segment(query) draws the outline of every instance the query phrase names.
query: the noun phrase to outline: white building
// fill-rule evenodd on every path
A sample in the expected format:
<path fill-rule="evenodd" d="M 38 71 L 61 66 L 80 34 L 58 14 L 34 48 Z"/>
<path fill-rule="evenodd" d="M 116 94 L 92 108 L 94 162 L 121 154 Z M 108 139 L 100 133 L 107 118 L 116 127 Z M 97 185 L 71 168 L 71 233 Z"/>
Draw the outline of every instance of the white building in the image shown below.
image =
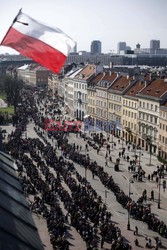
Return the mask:
<path fill-rule="evenodd" d="M 139 142 L 140 146 L 141 146 L 150 152 L 150 149 L 153 154 L 158 154 L 159 138 L 159 128 L 160 124 L 159 119 L 160 107 L 161 103 L 165 101 L 167 98 L 167 81 L 163 79 L 157 79 L 152 81 L 137 95 L 138 97 L 139 104 L 138 108 L 139 122 Z"/>
<path fill-rule="evenodd" d="M 93 77 L 100 72 L 104 71 L 103 70 L 103 67 L 99 65 L 89 65 L 91 64 L 87 65 L 73 78 L 74 84 L 74 115 L 77 119 L 82 120 L 84 119 L 84 117 L 87 113 L 87 103 L 88 105 L 87 96 L 87 84 L 91 79 Z"/>
<path fill-rule="evenodd" d="M 78 73 L 83 69 L 81 68 L 73 70 L 72 70 L 67 74 L 63 80 L 63 85 L 65 89 L 64 90 L 64 98 L 65 108 L 69 115 L 69 116 L 74 117 L 74 82 L 73 80 Z"/>

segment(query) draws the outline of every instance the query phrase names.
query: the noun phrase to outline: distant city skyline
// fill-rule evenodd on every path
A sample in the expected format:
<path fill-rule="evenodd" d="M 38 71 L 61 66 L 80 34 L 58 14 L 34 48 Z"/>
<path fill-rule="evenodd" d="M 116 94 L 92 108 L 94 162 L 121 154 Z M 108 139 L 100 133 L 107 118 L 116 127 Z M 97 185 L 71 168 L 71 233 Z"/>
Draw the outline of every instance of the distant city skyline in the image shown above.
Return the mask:
<path fill-rule="evenodd" d="M 135 0 L 137 1 L 131 0 L 92 0 L 90 1 L 86 0 L 78 2 L 77 0 L 73 0 L 69 1 L 65 0 L 57 1 L 51 0 L 47 2 L 43 0 L 39 1 L 27 0 L 9 0 L 0 2 L 0 40 L 2 40 L 13 20 L 20 8 L 23 8 L 22 11 L 34 18 L 52 26 L 57 26 L 74 39 L 77 43 L 77 51 L 85 50 L 89 52 L 91 43 L 94 40 L 99 40 L 102 44 L 102 53 L 117 52 L 117 46 L 118 42 L 125 41 L 133 50 L 138 42 L 141 46 L 141 48 L 150 48 L 150 40 L 160 40 L 161 48 L 167 48 L 167 39 L 166 35 L 167 31 L 167 18 L 166 13 L 167 5 L 167 1 L 163 0 Z M 18 53 L 9 48 L 0 46 L 0 54 L 7 52 L 11 54 Z"/>

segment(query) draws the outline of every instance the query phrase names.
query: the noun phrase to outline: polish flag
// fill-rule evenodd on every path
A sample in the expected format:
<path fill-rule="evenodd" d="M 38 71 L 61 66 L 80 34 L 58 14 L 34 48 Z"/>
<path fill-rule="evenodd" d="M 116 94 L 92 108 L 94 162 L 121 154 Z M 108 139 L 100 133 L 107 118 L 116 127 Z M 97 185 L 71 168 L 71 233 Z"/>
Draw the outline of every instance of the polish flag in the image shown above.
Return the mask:
<path fill-rule="evenodd" d="M 67 56 L 72 48 L 75 46 L 75 41 L 58 28 L 54 28 L 40 22 L 21 12 L 21 9 L 18 14 L 14 20 L 12 25 L 3 39 L 1 45 L 5 46 L 10 47 L 21 53 L 23 55 L 32 59 L 40 64 L 45 67 L 56 73 L 59 73 L 66 60 Z"/>

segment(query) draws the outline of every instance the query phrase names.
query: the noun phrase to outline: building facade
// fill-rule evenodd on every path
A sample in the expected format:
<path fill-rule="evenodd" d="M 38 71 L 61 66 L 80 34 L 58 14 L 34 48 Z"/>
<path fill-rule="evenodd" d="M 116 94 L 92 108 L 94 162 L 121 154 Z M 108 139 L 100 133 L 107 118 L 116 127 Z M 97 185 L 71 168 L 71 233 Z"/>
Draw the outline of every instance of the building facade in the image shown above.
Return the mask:
<path fill-rule="evenodd" d="M 161 106 L 160 107 L 160 123 L 159 140 L 159 156 L 165 160 L 167 160 L 167 102 L 166 102 Z"/>
<path fill-rule="evenodd" d="M 76 118 L 80 120 L 84 120 L 84 116 L 87 115 L 87 106 L 88 102 L 87 97 L 87 85 L 90 80 L 97 74 L 102 71 L 103 71 L 103 67 L 99 65 L 88 64 L 73 78 L 74 84 L 74 113 Z"/>
<path fill-rule="evenodd" d="M 109 120 L 111 120 L 113 125 L 113 130 L 112 132 L 117 136 L 121 136 L 122 134 L 122 101 L 124 92 L 127 90 L 132 83 L 132 79 L 128 76 L 130 75 L 125 76 L 118 74 L 117 73 L 117 78 L 109 88 L 108 92 L 109 102 L 108 104 Z"/>
<path fill-rule="evenodd" d="M 138 136 L 139 132 L 138 119 L 138 99 L 137 94 L 140 93 L 141 90 L 146 87 L 146 82 L 143 80 L 135 80 L 134 78 L 134 82 L 131 87 L 127 90 L 123 96 L 122 105 L 123 110 L 122 113 L 122 134 L 124 139 L 133 143 L 137 143 L 138 145 Z"/>
<path fill-rule="evenodd" d="M 91 46 L 91 54 L 101 54 L 101 41 L 97 40 L 93 40 L 95 41 L 92 41 Z"/>
<path fill-rule="evenodd" d="M 17 68 L 17 73 L 18 77 L 24 81 L 27 84 L 40 88 L 44 88 L 48 87 L 49 78 L 52 73 L 47 69 L 41 66 L 34 64 L 30 64 L 32 65 L 26 65 L 22 66 L 19 68 Z"/>
<path fill-rule="evenodd" d="M 98 82 L 102 79 L 103 75 L 103 73 L 101 73 L 97 74 L 90 82 L 89 81 L 87 87 L 88 103 L 87 113 L 89 122 L 93 127 L 95 125 L 96 117 L 96 86 Z"/>
<path fill-rule="evenodd" d="M 157 155 L 158 154 L 159 138 L 159 127 L 160 123 L 159 120 L 160 106 L 167 98 L 167 82 L 163 79 L 157 79 L 152 81 L 137 95 L 138 97 L 139 103 L 138 107 L 139 135 L 139 145 L 145 149 L 145 150 Z"/>

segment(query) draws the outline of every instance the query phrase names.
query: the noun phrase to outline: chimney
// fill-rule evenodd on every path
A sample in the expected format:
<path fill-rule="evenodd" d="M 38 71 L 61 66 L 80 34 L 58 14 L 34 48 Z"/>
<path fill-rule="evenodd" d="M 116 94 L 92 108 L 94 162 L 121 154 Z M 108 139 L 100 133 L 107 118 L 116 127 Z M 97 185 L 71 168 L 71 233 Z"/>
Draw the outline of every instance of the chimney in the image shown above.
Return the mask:
<path fill-rule="evenodd" d="M 152 73 L 150 73 L 149 76 L 149 81 L 153 80 L 152 79 Z"/>
<path fill-rule="evenodd" d="M 113 67 L 113 62 L 110 62 L 109 64 L 109 68 L 112 69 Z"/>

